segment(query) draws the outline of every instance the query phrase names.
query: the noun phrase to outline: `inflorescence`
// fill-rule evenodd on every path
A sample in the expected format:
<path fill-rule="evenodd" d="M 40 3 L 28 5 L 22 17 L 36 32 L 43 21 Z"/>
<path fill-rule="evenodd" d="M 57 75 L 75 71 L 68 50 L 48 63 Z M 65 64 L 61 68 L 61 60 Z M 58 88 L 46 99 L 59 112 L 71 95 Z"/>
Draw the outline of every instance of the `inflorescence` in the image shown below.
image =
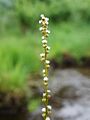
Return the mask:
<path fill-rule="evenodd" d="M 41 31 L 42 35 L 42 45 L 44 49 L 44 52 L 40 54 L 41 60 L 43 64 L 44 68 L 42 72 L 43 72 L 43 76 L 44 90 L 42 100 L 43 104 L 44 102 L 44 107 L 42 109 L 42 115 L 44 119 L 45 120 L 50 120 L 50 116 L 52 108 L 49 104 L 49 100 L 51 97 L 51 92 L 48 88 L 48 70 L 50 66 L 50 62 L 47 57 L 48 57 L 48 56 L 50 49 L 50 48 L 47 44 L 47 39 L 49 35 L 50 31 L 48 30 L 49 18 L 45 17 L 42 13 L 41 17 L 41 21 L 40 19 L 39 24 L 41 24 L 41 26 L 39 30 Z"/>

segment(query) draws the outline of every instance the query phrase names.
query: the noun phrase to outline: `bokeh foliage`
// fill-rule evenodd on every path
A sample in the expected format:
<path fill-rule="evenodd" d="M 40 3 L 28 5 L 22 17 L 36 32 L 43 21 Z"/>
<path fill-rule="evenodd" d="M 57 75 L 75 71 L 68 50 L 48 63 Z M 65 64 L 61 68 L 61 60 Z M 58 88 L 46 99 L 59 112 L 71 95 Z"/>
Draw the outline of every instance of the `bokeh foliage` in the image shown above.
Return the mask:
<path fill-rule="evenodd" d="M 26 81 L 32 73 L 39 73 L 41 65 L 40 66 L 39 56 L 41 49 L 40 33 L 38 33 L 38 26 L 39 28 L 38 21 L 41 13 L 43 13 L 50 18 L 50 24 L 51 34 L 49 38 L 49 43 L 52 49 L 51 48 L 50 59 L 54 58 L 57 54 L 68 53 L 72 55 L 77 59 L 79 60 L 82 56 L 90 56 L 90 47 L 89 49 L 90 41 L 90 0 L 0 0 L 0 90 L 3 91 L 13 91 L 17 90 L 23 92 L 21 91 L 26 91 L 27 86 L 28 86 Z"/>
<path fill-rule="evenodd" d="M 53 23 L 57 22 L 70 20 L 79 21 L 89 22 L 90 20 L 90 0 L 1 0 L 0 5 L 0 16 L 5 17 L 6 21 L 4 20 L 1 21 L 5 23 L 3 24 L 7 24 L 7 21 L 9 25 L 16 28 L 16 23 L 17 25 L 17 27 L 22 25 L 25 28 L 32 28 L 36 25 L 38 25 L 34 22 L 37 22 L 41 13 L 45 13 L 52 21 Z M 8 2 L 5 2 L 6 1 Z"/>

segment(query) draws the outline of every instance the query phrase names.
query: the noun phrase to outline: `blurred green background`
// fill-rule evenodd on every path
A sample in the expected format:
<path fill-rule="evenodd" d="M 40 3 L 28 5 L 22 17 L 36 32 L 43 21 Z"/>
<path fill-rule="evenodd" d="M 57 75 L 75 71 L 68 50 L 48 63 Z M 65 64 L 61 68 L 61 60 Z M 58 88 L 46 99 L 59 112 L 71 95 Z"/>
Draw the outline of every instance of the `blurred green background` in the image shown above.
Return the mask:
<path fill-rule="evenodd" d="M 39 55 L 40 54 L 42 50 L 41 41 L 41 35 L 39 31 L 40 26 L 38 22 L 40 18 L 40 14 L 46 14 L 44 15 L 50 18 L 50 22 L 49 29 L 52 31 L 48 40 L 49 44 L 51 47 L 51 51 L 49 57 L 51 59 L 55 58 L 54 59 L 58 60 L 58 54 L 61 55 L 65 53 L 69 54 L 79 61 L 82 57 L 90 56 L 90 0 L 0 0 L 0 91 L 12 91 L 17 93 L 19 92 L 23 94 L 25 94 L 27 90 L 28 86 L 27 82 L 26 81 L 33 75 L 40 74 L 41 72 L 41 65 Z"/>

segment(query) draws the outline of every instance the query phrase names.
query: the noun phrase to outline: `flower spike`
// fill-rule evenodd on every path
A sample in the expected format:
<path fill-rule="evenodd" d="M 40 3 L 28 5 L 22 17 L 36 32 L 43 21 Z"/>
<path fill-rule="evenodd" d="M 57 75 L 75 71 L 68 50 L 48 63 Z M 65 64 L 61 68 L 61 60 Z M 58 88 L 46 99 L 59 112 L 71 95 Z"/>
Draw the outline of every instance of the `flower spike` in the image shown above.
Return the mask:
<path fill-rule="evenodd" d="M 43 75 L 44 90 L 42 97 L 42 102 L 44 103 L 44 107 L 42 109 L 42 115 L 44 119 L 45 120 L 50 120 L 50 116 L 52 108 L 49 104 L 49 100 L 51 97 L 51 92 L 48 88 L 48 70 L 50 66 L 50 62 L 47 57 L 48 57 L 48 54 L 50 50 L 50 47 L 46 44 L 48 43 L 47 38 L 49 36 L 50 32 L 50 30 L 48 30 L 49 18 L 45 17 L 44 14 L 41 14 L 41 21 L 40 19 L 39 24 L 41 24 L 41 27 L 38 29 L 41 31 L 42 35 L 42 46 L 44 50 L 44 52 L 40 54 L 41 60 L 43 64 L 44 67 L 42 71 Z"/>

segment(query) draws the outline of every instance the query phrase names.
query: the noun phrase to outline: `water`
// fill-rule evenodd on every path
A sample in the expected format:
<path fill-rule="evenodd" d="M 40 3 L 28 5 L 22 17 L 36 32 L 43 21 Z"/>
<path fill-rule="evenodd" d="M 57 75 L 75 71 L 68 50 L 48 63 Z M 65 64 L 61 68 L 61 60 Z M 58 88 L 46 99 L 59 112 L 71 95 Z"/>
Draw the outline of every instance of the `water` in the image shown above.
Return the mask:
<path fill-rule="evenodd" d="M 53 106 L 52 120 L 90 120 L 90 69 L 65 69 L 63 70 L 57 70 L 51 75 L 50 80 L 49 86 L 52 92 L 52 108 Z M 41 113 L 41 107 L 38 108 L 40 109 L 38 109 L 31 114 L 31 112 L 28 116 L 28 119 L 25 115 L 27 114 L 22 113 L 21 115 L 21 113 L 17 115 L 9 116 L 8 115 L 3 118 L 0 114 L 0 120 L 42 120 Z"/>
<path fill-rule="evenodd" d="M 54 97 L 55 99 L 55 97 L 57 98 L 58 96 L 58 108 L 54 108 L 54 111 L 53 116 L 54 120 L 90 120 L 90 69 L 77 69 L 79 70 L 72 69 L 68 69 L 66 70 L 60 70 L 56 71 L 52 78 L 50 87 L 52 90 Z M 59 104 L 62 104 L 62 107 L 60 107 L 61 105 Z"/>

